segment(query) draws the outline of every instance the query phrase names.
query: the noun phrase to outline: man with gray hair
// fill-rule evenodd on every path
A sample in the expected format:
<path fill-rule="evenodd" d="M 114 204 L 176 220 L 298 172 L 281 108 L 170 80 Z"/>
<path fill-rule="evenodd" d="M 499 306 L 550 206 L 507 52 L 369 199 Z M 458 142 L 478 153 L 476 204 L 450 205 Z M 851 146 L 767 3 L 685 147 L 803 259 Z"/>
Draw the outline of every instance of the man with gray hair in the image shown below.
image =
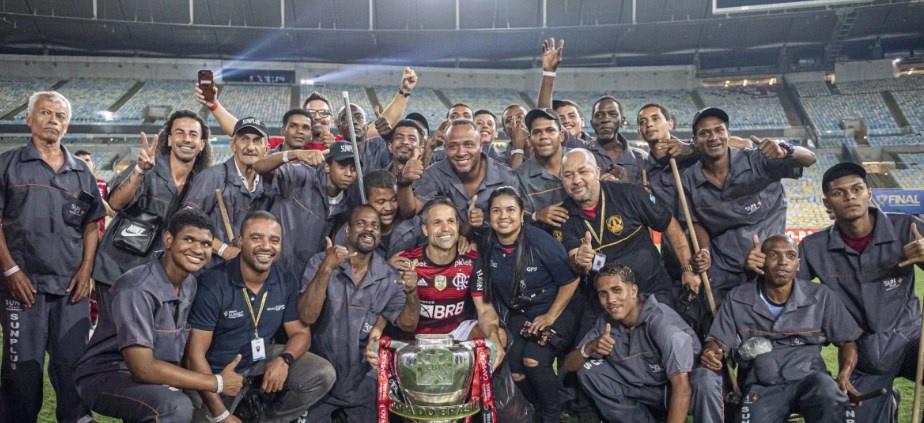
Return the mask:
<path fill-rule="evenodd" d="M 46 350 L 50 356 L 49 377 L 57 395 L 56 420 L 62 422 L 90 421 L 89 410 L 82 403 L 74 387 L 73 368 L 85 349 L 90 326 L 88 297 L 92 289 L 91 275 L 98 238 L 98 220 L 106 215 L 95 178 L 85 163 L 70 153 L 61 143 L 71 119 L 71 105 L 58 91 L 35 92 L 29 99 L 26 121 L 31 130 L 31 142 L 0 155 L 0 211 L 2 218 L 0 237 L 0 260 L 5 282 L 0 287 L 3 308 L 0 313 L 4 342 L 2 371 L 0 375 L 0 420 L 7 422 L 35 422 L 43 403 L 42 377 Z"/>

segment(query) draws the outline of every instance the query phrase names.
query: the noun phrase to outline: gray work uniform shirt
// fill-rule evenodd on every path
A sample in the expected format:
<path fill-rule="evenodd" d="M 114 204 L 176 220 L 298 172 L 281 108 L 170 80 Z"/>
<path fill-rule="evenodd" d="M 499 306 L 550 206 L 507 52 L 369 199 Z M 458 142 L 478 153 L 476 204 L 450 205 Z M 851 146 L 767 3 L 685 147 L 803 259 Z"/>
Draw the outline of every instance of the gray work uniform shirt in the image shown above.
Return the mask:
<path fill-rule="evenodd" d="M 465 186 L 452 167 L 451 161 L 447 159 L 432 165 L 425 170 L 421 178 L 414 182 L 412 186 L 415 196 L 425 202 L 437 196 L 444 196 L 448 198 L 455 204 L 456 210 L 462 223 L 468 223 L 468 207 L 471 197 L 466 191 Z M 483 154 L 481 158 L 486 168 L 486 173 L 476 192 L 478 200 L 476 205 L 484 211 L 487 217 L 489 197 L 494 190 L 503 186 L 518 187 L 512 170 L 505 165 Z"/>
<path fill-rule="evenodd" d="M 770 341 L 773 349 L 742 365 L 747 371 L 745 385 L 755 384 L 770 385 L 798 381 L 813 372 L 827 372 L 820 348 L 829 343 L 838 343 L 857 340 L 862 332 L 843 304 L 828 287 L 797 278 L 793 282 L 791 294 L 779 315 L 775 318 L 758 292 L 763 282 L 741 285 L 730 291 L 725 302 L 721 306 L 706 339 L 715 339 L 727 354 L 737 350 L 743 342 L 754 337 L 763 337 Z"/>
<path fill-rule="evenodd" d="M 381 137 L 375 137 L 367 139 L 363 143 L 362 150 L 360 154 L 360 158 L 363 174 L 366 174 L 375 170 L 390 170 L 392 158 L 391 152 L 388 149 L 387 142 Z"/>
<path fill-rule="evenodd" d="M 335 224 L 345 216 L 354 206 L 359 204 L 358 191 L 355 184 L 348 189 L 337 204 L 331 205 L 325 188 L 328 181 L 328 174 L 320 167 L 313 167 L 301 162 L 294 161 L 284 164 L 276 169 L 273 175 L 278 192 L 278 196 L 273 203 L 271 211 L 280 221 L 284 231 L 280 264 L 285 270 L 294 275 L 302 275 L 309 259 L 315 254 L 323 250 L 325 246 L 325 237 L 330 236 Z"/>
<path fill-rule="evenodd" d="M 560 175 L 552 175 L 542 166 L 534 156 L 526 161 L 519 167 L 515 171 L 520 191 L 524 198 L 525 207 L 528 213 L 534 212 L 556 203 L 564 202 L 568 195 L 564 191 Z M 566 151 L 564 148 L 562 154 Z"/>
<path fill-rule="evenodd" d="M 341 403 L 360 405 L 375 399 L 363 397 L 365 391 L 357 388 L 375 377 L 374 370 L 365 359 L 365 350 L 370 332 L 380 315 L 394 325 L 404 307 L 406 298 L 399 275 L 378 253 L 373 253 L 369 267 L 364 279 L 358 285 L 354 282 L 352 269 L 349 259 L 345 261 L 331 274 L 321 315 L 312 327 L 312 352 L 330 361 L 336 370 L 337 380 L 329 394 Z M 302 279 L 303 291 L 310 285 L 326 255 L 322 252 L 312 257 L 306 268 Z"/>
<path fill-rule="evenodd" d="M 683 212 L 679 206 L 678 194 L 672 170 L 667 157 L 661 160 L 656 159 L 653 155 L 649 155 L 646 164 L 650 192 L 658 205 L 668 210 L 673 214 L 678 212 L 677 216 L 682 216 Z M 663 235 L 661 252 L 665 267 L 672 280 L 680 280 L 682 276 L 682 268 L 672 246 L 666 236 Z M 681 174 L 687 168 L 696 163 L 699 159 L 698 154 L 676 157 L 678 170 Z M 679 222 L 685 220 L 678 217 Z"/>
<path fill-rule="evenodd" d="M 196 208 L 208 215 L 216 231 L 215 237 L 226 243 L 231 243 L 235 237 L 239 236 L 240 225 L 248 212 L 255 210 L 263 210 L 273 189 L 265 186 L 269 181 L 258 176 L 255 180 L 255 188 L 253 192 L 248 191 L 233 157 L 221 164 L 213 166 L 201 172 L 196 178 L 195 182 L 191 187 L 183 202 L 185 207 Z M 216 195 L 216 190 L 220 190 L 228 215 L 234 235 L 227 234 Z"/>
<path fill-rule="evenodd" d="M 145 174 L 131 201 L 122 208 L 110 224 L 97 251 L 93 276 L 95 282 L 111 285 L 127 270 L 147 262 L 155 251 L 163 250 L 162 235 L 173 215 L 182 204 L 184 195 L 195 182 L 195 173 L 188 174 L 183 193 L 178 192 L 171 172 L 170 153 L 158 155 L 153 169 Z M 115 230 L 127 216 L 138 216 L 142 211 L 157 216 L 161 223 L 151 246 L 145 255 L 138 255 L 115 246 L 113 242 L 116 235 Z M 110 192 L 113 192 L 132 175 L 134 167 L 130 166 L 117 177 L 111 185 Z"/>
<path fill-rule="evenodd" d="M 859 367 L 872 373 L 900 362 L 903 349 L 896 345 L 901 342 L 909 342 L 907 338 L 920 331 L 921 307 L 914 290 L 915 275 L 913 266 L 901 267 L 896 266 L 904 257 L 903 247 L 912 240 L 910 225 L 915 224 L 924 233 L 924 222 L 910 215 L 899 213 L 884 213 L 872 207 L 870 213 L 876 220 L 871 239 L 862 252 L 855 251 L 845 243 L 836 225 L 830 226 L 805 238 L 799 246 L 801 263 L 798 277 L 805 279 L 817 278 L 840 298 L 851 315 L 865 332 L 859 341 Z"/>
<path fill-rule="evenodd" d="M 60 146 L 65 160 L 57 172 L 47 165 L 34 143 L 30 142 L 22 147 L 4 152 L 0 157 L 0 210 L 2 217 L 2 228 L 9 251 L 14 261 L 26 275 L 37 292 L 65 296 L 67 287 L 83 260 L 83 229 L 85 225 L 95 222 L 105 215 L 95 178 L 84 163 L 72 155 L 65 147 Z M 8 290 L 7 283 L 2 283 L 0 289 Z"/>
<path fill-rule="evenodd" d="M 598 166 L 602 172 L 607 172 L 615 166 L 620 166 L 624 168 L 626 172 L 626 177 L 620 181 L 623 182 L 637 184 L 641 184 L 643 179 L 642 174 L 648 154 L 643 150 L 629 145 L 627 140 L 621 134 L 617 134 L 617 139 L 610 142 L 617 142 L 622 145 L 623 150 L 617 161 L 613 160 L 597 140 L 589 143 L 584 147 L 593 153 L 597 161 Z"/>
<path fill-rule="evenodd" d="M 777 234 L 783 234 L 785 230 L 787 204 L 781 178 L 800 178 L 803 170 L 794 159 L 773 160 L 767 159 L 756 149 L 743 150 L 728 148 L 730 166 L 729 173 L 723 187 L 719 188 L 707 181 L 703 173 L 702 160 L 685 169 L 681 177 L 693 221 L 703 226 L 709 232 L 712 262 L 711 276 L 715 275 L 713 290 L 722 291 L 744 280 L 744 262 L 748 252 L 753 246 L 752 236 L 756 234 L 762 239 Z M 685 220 L 678 201 L 678 209 L 674 212 L 679 221 Z"/>
<path fill-rule="evenodd" d="M 602 335 L 606 323 L 610 323 L 612 328 L 611 335 L 615 341 L 615 346 L 604 360 L 615 368 L 621 384 L 632 386 L 663 386 L 669 383 L 669 377 L 682 373 L 689 373 L 694 367 L 694 358 L 701 352 L 701 346 L 694 332 L 673 309 L 657 301 L 653 295 L 639 294 L 638 307 L 642 307 L 638 316 L 638 322 L 634 327 L 628 328 L 618 322 L 614 322 L 605 313 L 598 317 L 592 329 L 586 334 L 578 345 L 582 346 Z"/>
<path fill-rule="evenodd" d="M 145 264 L 131 269 L 119 278 L 110 290 L 112 301 L 108 303 L 110 310 L 100 314 L 104 317 L 90 340 L 85 353 L 76 365 L 75 379 L 113 371 L 129 371 L 121 352 L 125 348 L 136 346 L 152 349 L 155 359 L 179 365 L 182 359 L 190 330 L 187 320 L 197 288 L 196 278 L 190 274 L 183 281 L 178 294 L 168 278 L 161 262 L 164 253 L 157 253 Z"/>

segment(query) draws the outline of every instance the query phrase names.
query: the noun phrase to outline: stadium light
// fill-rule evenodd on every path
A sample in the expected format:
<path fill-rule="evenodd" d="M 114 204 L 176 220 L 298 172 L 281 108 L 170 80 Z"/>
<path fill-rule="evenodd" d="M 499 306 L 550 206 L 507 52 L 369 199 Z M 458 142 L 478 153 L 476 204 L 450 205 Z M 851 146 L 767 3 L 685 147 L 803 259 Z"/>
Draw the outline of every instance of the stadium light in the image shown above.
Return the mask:
<path fill-rule="evenodd" d="M 109 111 L 99 111 L 98 114 L 102 116 L 102 118 L 106 121 L 112 121 L 114 118 L 114 113 Z"/>
<path fill-rule="evenodd" d="M 312 79 L 301 79 L 300 81 L 301 85 L 314 85 L 315 83 L 316 82 Z"/>

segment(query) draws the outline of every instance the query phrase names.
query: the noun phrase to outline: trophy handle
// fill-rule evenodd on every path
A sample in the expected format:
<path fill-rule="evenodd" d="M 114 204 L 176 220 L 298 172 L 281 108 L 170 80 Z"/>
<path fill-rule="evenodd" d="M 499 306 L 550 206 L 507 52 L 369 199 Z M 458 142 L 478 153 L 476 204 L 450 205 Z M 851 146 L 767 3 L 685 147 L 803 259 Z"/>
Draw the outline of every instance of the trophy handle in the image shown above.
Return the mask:
<path fill-rule="evenodd" d="M 408 345 L 408 343 L 406 342 L 401 341 L 392 339 L 391 342 L 391 349 L 396 351 L 399 349 L 404 347 Z M 377 341 L 373 346 L 373 352 L 378 355 L 379 348 L 379 344 Z"/>
<path fill-rule="evenodd" d="M 494 364 L 497 356 L 497 348 L 496 344 L 492 341 L 486 338 L 484 338 L 485 345 L 488 347 L 489 351 L 490 362 Z M 476 345 L 473 340 L 460 341 L 459 344 L 465 347 L 474 352 Z"/>

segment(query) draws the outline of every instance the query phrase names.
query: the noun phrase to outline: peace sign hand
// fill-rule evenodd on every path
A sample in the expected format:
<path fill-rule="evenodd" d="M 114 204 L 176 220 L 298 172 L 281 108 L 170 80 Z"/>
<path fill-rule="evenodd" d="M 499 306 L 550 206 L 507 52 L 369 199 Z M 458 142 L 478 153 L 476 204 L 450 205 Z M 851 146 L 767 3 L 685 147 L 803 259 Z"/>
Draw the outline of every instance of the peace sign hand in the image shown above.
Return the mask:
<path fill-rule="evenodd" d="M 154 167 L 159 143 L 159 138 L 154 141 L 153 145 L 149 145 L 148 139 L 145 133 L 141 132 L 142 147 L 137 158 L 137 166 L 145 172 L 150 170 Z"/>

